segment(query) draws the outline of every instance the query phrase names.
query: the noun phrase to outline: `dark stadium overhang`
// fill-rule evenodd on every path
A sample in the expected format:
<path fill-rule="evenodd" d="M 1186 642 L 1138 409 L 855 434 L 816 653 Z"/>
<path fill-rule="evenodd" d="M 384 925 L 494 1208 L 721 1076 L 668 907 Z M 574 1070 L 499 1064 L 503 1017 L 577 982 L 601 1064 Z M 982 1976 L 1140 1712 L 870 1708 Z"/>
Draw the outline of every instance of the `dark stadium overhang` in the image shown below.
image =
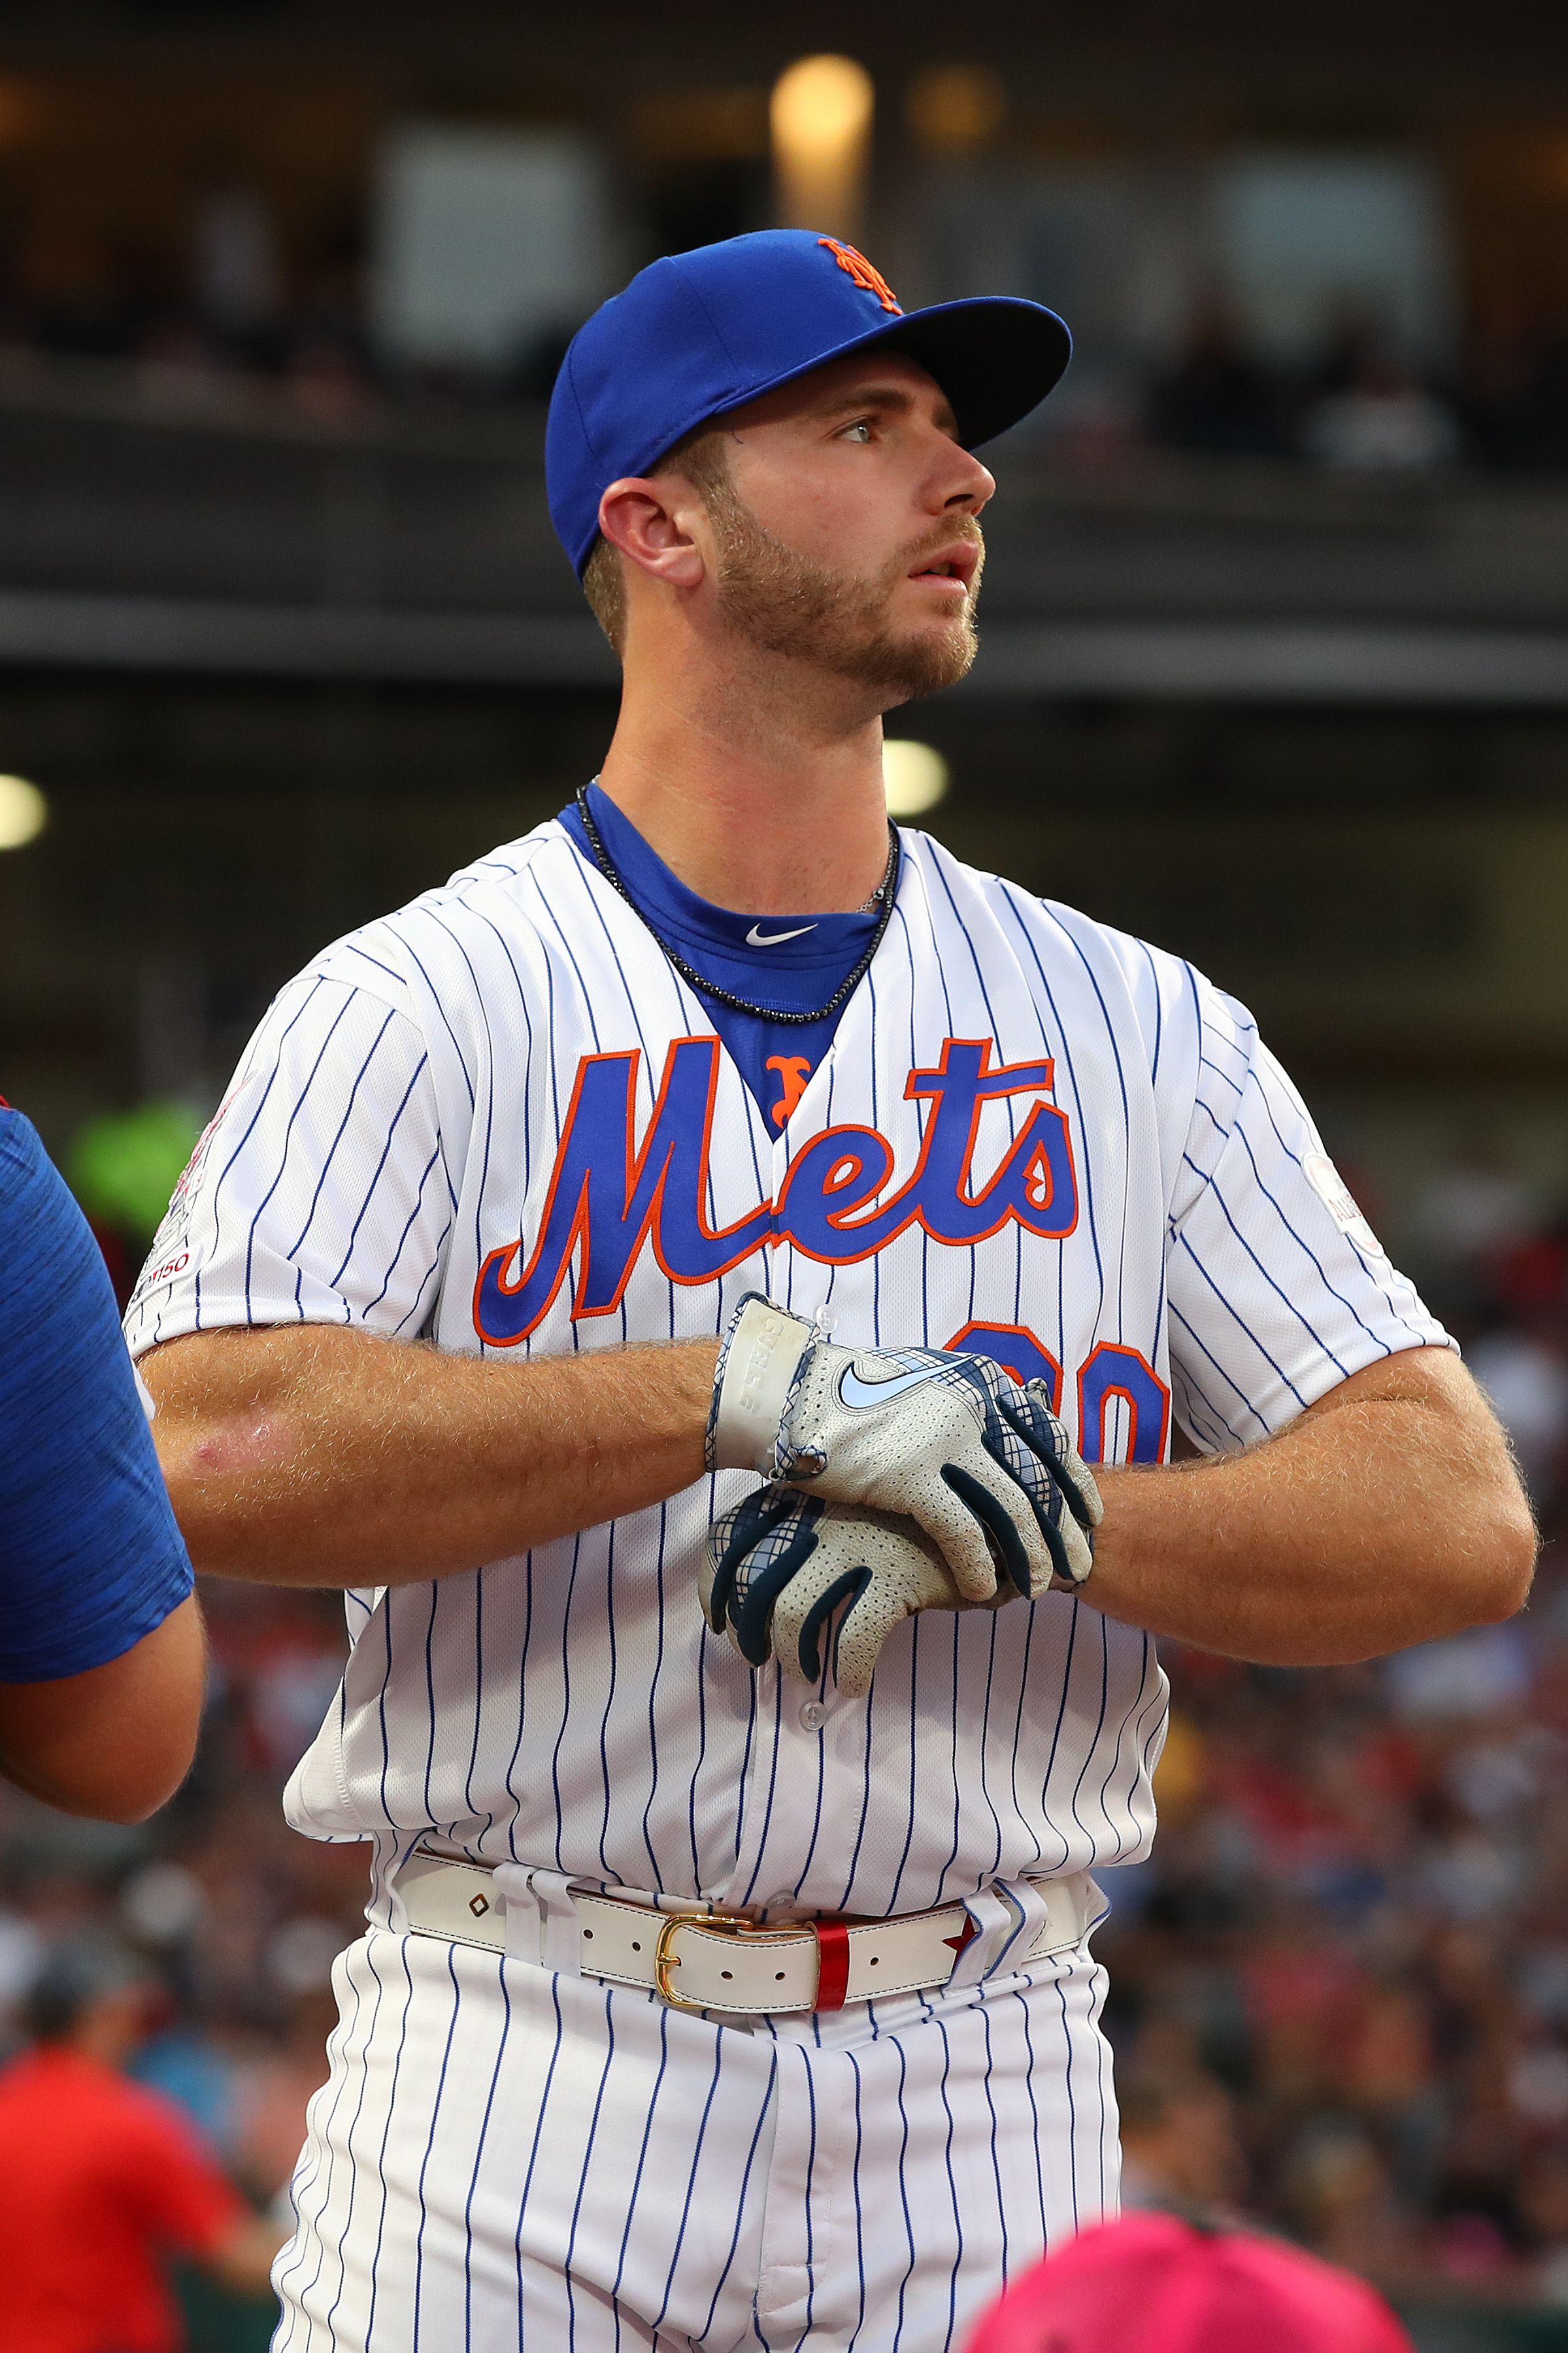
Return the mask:
<path fill-rule="evenodd" d="M 981 659 L 959 694 L 993 699 L 1225 702 L 1568 709 L 1568 634 L 1489 628 L 1278 620 L 994 623 L 984 629 Z M 576 690 L 616 684 L 616 665 L 589 617 L 288 606 L 12 588 L 0 591 L 0 665 L 273 679 Z"/>
<path fill-rule="evenodd" d="M 963 691 L 1017 697 L 1428 706 L 1568 707 L 1568 634 L 1443 627 L 1276 620 L 1026 625 L 1000 623 L 984 632 L 981 659 Z"/>

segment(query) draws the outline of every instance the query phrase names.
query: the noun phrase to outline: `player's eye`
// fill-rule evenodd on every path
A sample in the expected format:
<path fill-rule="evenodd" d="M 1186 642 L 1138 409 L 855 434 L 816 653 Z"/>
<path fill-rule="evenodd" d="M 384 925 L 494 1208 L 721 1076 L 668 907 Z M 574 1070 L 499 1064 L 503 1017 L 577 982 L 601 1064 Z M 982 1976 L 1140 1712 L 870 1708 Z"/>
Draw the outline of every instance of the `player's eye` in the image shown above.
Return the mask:
<path fill-rule="evenodd" d="M 855 421 L 842 429 L 839 438 L 860 439 L 863 444 L 870 442 L 874 429 L 874 420 L 864 418 Z"/>

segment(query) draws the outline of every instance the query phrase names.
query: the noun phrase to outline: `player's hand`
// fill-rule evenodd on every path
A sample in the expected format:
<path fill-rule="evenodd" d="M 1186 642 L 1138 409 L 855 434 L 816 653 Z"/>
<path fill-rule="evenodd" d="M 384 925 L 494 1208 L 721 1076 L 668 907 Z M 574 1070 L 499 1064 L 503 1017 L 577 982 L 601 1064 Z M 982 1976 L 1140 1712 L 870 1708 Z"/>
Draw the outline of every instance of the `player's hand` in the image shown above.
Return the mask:
<path fill-rule="evenodd" d="M 845 1696 L 865 1695 L 886 1638 L 903 1619 L 931 1609 L 955 1610 L 998 1605 L 1016 1597 L 1006 1584 L 980 1605 L 963 1597 L 938 1549 L 913 1523 L 879 1511 L 858 1511 L 775 1483 L 753 1493 L 710 1526 L 700 1588 L 704 1614 L 714 1632 L 726 1632 L 742 1657 L 755 1668 L 775 1656 L 786 1676 L 805 1685 L 818 1685 L 823 1672 L 823 1637 L 838 1612 L 831 1662 L 833 1681 Z"/>
<path fill-rule="evenodd" d="M 720 1363 L 710 1433 L 710 1467 L 752 1469 L 837 1502 L 915 1519 L 939 1548 L 964 1600 L 984 1603 L 1007 1585 L 1024 1598 L 1081 1588 L 1093 1567 L 1092 1529 L 1102 1517 L 1099 1492 L 1039 1381 L 1022 1387 L 988 1357 L 930 1349 L 855 1351 L 815 1337 L 811 1326 L 753 1293 L 741 1303 Z"/>

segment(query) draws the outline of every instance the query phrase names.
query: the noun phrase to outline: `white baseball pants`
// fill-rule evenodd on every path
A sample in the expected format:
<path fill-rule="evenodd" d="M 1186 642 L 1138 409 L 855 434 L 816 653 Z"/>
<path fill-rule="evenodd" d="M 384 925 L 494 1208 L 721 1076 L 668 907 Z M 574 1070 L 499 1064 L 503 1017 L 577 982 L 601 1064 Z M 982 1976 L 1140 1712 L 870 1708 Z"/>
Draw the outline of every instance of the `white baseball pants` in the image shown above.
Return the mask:
<path fill-rule="evenodd" d="M 668 2009 L 655 1997 L 433 1939 L 374 1930 L 339 1959 L 330 2079 L 313 2101 L 294 2191 L 299 2228 L 273 2274 L 285 2309 L 273 2353 L 948 2353 L 999 2290 L 1052 2243 L 1116 2207 L 1119 2163 L 1110 2052 L 1098 2028 L 1105 1973 L 1080 1951 L 993 1980 L 819 2015 L 726 2026 Z"/>

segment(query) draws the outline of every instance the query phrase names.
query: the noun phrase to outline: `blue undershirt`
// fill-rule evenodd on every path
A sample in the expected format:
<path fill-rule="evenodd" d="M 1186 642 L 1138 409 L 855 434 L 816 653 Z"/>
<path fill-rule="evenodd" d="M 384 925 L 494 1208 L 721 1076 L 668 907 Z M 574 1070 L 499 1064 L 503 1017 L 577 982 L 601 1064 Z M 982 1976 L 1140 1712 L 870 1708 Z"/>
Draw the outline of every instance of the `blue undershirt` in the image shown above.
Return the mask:
<path fill-rule="evenodd" d="M 670 944 L 698 975 L 756 1003 L 788 1011 L 814 1009 L 829 1000 L 867 950 L 879 913 L 751 916 L 715 907 L 684 886 L 595 782 L 586 796 L 595 824 L 632 902 L 660 939 Z M 808 1024 L 785 1024 L 736 1011 L 704 995 L 700 1001 L 774 1133 L 779 1132 L 830 1045 L 842 1012 Z M 561 813 L 561 820 L 589 864 L 598 866 L 574 802 Z M 757 944 L 747 937 L 752 932 L 776 945 Z"/>
<path fill-rule="evenodd" d="M 32 1683 L 72 1675 L 116 1659 L 158 1626 L 193 1590 L 191 1567 L 173 1514 L 122 1338 L 108 1270 L 86 1221 L 26 1117 L 0 1103 L 0 1682 Z"/>

